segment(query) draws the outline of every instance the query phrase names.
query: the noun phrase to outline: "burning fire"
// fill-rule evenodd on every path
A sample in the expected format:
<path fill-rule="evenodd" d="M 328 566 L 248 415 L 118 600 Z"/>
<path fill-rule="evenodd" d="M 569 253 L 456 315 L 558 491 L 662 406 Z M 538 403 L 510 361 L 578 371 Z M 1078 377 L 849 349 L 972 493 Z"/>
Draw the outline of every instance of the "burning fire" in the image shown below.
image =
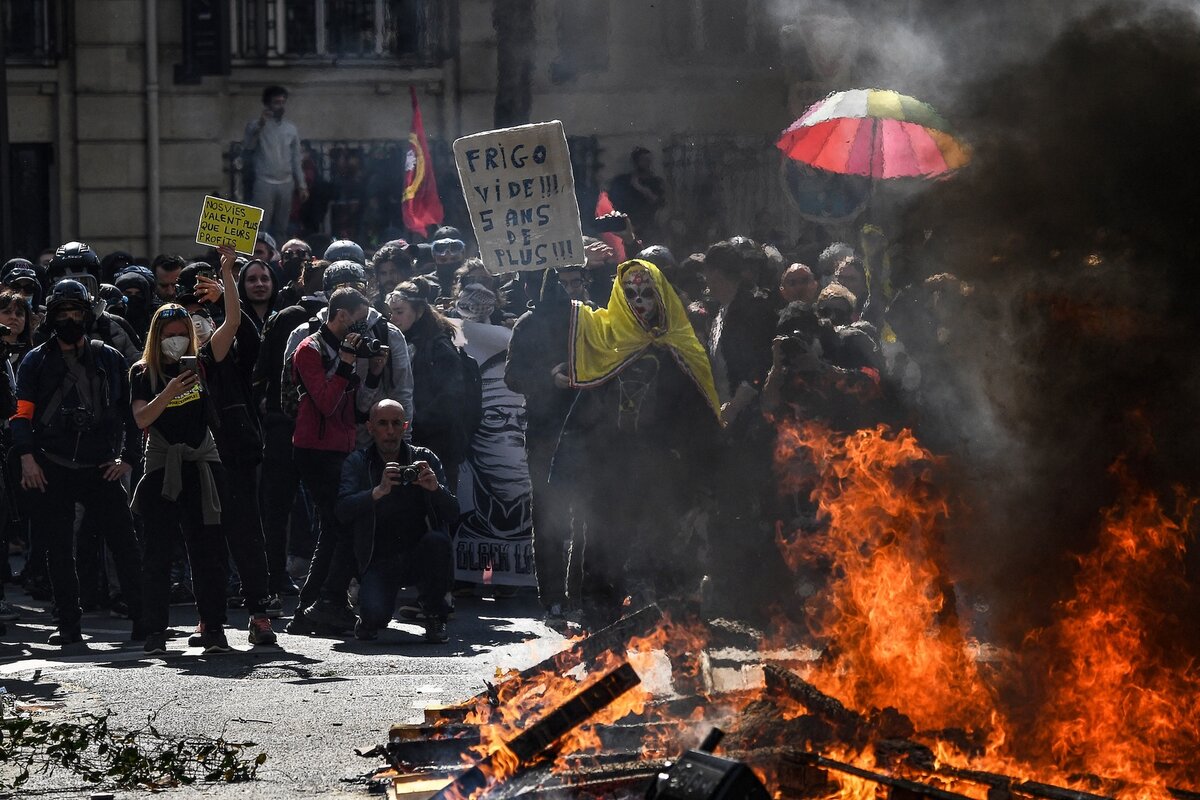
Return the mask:
<path fill-rule="evenodd" d="M 1129 487 L 1123 502 L 1106 512 L 1097 549 L 1080 559 L 1074 597 L 1060 605 L 1057 623 L 1030 635 L 1020 653 L 997 673 L 983 673 L 971 655 L 972 648 L 952 612 L 953 588 L 944 569 L 938 537 L 949 508 L 931 478 L 937 462 L 908 431 L 892 432 L 884 427 L 843 435 L 813 423 L 780 427 L 775 463 L 783 490 L 809 493 L 817 508 L 815 529 L 777 537 L 782 555 L 790 566 L 825 565 L 830 577 L 808 621 L 813 633 L 828 643 L 826 654 L 807 678 L 820 689 L 863 714 L 891 706 L 913 721 L 917 739 L 930 740 L 941 765 L 989 771 L 1095 791 L 1085 776 L 1101 776 L 1105 792 L 1123 799 L 1167 800 L 1167 786 L 1194 790 L 1200 782 L 1200 674 L 1192 662 L 1173 657 L 1161 639 L 1176 626 L 1163 601 L 1183 592 L 1183 553 L 1194 501 L 1181 500 L 1170 515 L 1153 494 Z M 954 727 L 985 746 L 968 754 L 935 734 Z M 872 762 L 870 751 L 847 758 L 862 767 Z M 1010 705 L 1014 702 L 1035 703 L 1035 715 Z"/>
<path fill-rule="evenodd" d="M 650 635 L 630 639 L 623 653 L 607 652 L 593 662 L 562 674 L 549 670 L 527 678 L 510 680 L 502 686 L 499 705 L 482 702 L 466 716 L 465 723 L 479 726 L 481 743 L 472 749 L 477 757 L 505 751 L 505 744 L 545 715 L 591 684 L 593 679 L 627 662 L 641 676 L 652 674 L 660 657 L 673 657 L 678 664 L 699 664 L 698 655 L 706 643 L 707 632 L 697 623 L 676 623 L 668 617 Z M 647 704 L 653 699 L 652 688 L 644 683 L 623 694 L 585 723 L 570 731 L 556 746 L 556 769 L 565 769 L 565 756 L 581 753 L 597 753 L 603 750 L 599 729 L 631 715 L 643 716 L 646 722 L 667 721 L 662 710 Z M 664 730 L 649 726 L 642 752 L 644 757 L 660 757 L 677 750 L 677 737 Z M 677 672 L 676 680 L 694 681 L 697 677 L 685 668 Z M 678 722 L 680 727 L 690 726 L 691 720 Z"/>

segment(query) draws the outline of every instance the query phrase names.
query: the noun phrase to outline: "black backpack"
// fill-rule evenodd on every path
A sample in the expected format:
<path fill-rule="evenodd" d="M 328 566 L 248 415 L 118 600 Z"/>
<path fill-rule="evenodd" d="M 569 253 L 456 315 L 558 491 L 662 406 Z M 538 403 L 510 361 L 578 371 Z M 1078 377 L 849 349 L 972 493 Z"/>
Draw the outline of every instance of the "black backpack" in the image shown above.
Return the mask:
<path fill-rule="evenodd" d="M 294 352 L 285 356 L 280 383 L 280 411 L 291 420 L 296 419 L 300 402 L 304 389 L 294 372 L 292 357 Z M 384 345 L 389 345 L 389 333 L 387 320 L 381 317 L 371 328 L 372 335 Z M 314 316 L 307 322 L 308 328 L 306 336 L 316 332 L 320 327 L 321 323 L 318 317 Z M 322 364 L 327 369 L 332 366 L 332 362 L 327 363 L 322 350 Z M 392 367 L 390 357 L 385 365 L 385 374 L 390 372 Z M 479 381 L 480 391 L 480 408 L 481 406 L 481 381 Z"/>

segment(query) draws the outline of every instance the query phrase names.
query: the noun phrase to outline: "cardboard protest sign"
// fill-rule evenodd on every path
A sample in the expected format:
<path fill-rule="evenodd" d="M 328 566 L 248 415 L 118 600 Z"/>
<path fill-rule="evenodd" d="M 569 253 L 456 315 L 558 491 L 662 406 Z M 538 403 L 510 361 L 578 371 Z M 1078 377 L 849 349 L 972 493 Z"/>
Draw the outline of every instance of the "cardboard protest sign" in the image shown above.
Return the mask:
<path fill-rule="evenodd" d="M 233 245 L 238 253 L 252 256 L 258 232 L 264 213 L 263 209 L 212 196 L 205 196 L 195 241 L 199 244 L 214 247 L 228 244 Z"/>
<path fill-rule="evenodd" d="M 452 148 L 482 259 L 492 273 L 538 270 L 584 264 L 585 255 L 569 150 L 561 121 L 552 121 L 470 135 L 456 140 Z"/>

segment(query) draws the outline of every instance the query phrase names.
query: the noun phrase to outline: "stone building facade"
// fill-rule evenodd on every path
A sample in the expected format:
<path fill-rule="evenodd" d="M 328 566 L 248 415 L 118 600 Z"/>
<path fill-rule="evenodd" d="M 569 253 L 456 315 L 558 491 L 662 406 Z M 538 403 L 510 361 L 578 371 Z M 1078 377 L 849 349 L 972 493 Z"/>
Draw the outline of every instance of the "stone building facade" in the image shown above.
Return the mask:
<path fill-rule="evenodd" d="M 559 119 L 588 152 L 576 167 L 581 181 L 599 185 L 628 167 L 628 154 L 635 144 L 650 147 L 671 191 L 668 223 L 681 240 L 701 239 L 718 225 L 741 225 L 746 233 L 795 227 L 778 181 L 779 159 L 771 145 L 776 134 L 838 77 L 838 53 L 807 48 L 791 19 L 769 0 L 674 0 L 653 4 L 632 0 L 101 0 L 3 0 L 8 58 L 7 80 L 15 201 L 15 251 L 31 256 L 45 246 L 73 238 L 89 241 L 100 251 L 191 253 L 201 199 L 205 194 L 238 195 L 237 145 L 247 121 L 259 115 L 262 87 L 278 83 L 291 90 L 288 115 L 324 162 L 359 153 L 354 169 L 369 175 L 379 159 L 404 145 L 410 126 L 409 86 L 415 86 L 436 160 L 456 136 L 494 127 L 497 121 Z M 452 164 L 438 163 L 441 191 L 451 215 L 455 206 Z M 373 210 L 377 218 L 394 213 L 391 207 Z"/>

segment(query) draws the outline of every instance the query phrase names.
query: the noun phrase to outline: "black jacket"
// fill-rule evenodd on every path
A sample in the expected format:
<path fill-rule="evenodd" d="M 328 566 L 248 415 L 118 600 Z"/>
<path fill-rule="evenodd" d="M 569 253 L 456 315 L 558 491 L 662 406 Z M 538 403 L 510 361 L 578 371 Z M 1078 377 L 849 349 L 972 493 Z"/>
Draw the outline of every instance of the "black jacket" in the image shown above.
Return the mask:
<path fill-rule="evenodd" d="M 343 463 L 335 512 L 338 522 L 349 527 L 352 534 L 356 561 L 360 571 L 366 571 L 375 549 L 375 501 L 370 494 L 382 477 L 383 463 L 373 444 L 352 452 Z M 439 490 L 432 492 L 420 491 L 425 500 L 425 523 L 427 528 L 447 530 L 458 519 L 459 511 L 457 499 L 446 487 L 446 478 L 441 462 L 431 450 L 404 443 L 401 450 L 401 461 L 406 464 L 427 461 L 439 480 Z M 425 531 L 415 532 L 397 531 L 397 536 L 420 535 Z"/>
<path fill-rule="evenodd" d="M 300 303 L 280 311 L 269 319 L 262 332 L 262 339 L 253 371 L 252 379 L 254 407 L 264 409 L 266 414 L 280 414 L 280 382 L 285 356 L 286 345 L 294 329 L 311 319 L 319 310 L 328 304 L 323 297 L 311 296 L 302 299 Z"/>
<path fill-rule="evenodd" d="M 67 366 L 57 339 L 51 339 L 30 351 L 21 362 L 17 375 L 17 412 L 10 422 L 14 454 L 21 455 L 41 451 L 85 464 L 101 464 L 120 456 L 125 462 L 135 465 L 141 461 L 141 434 L 133 419 L 129 383 L 125 362 L 118 351 L 95 340 L 82 350 L 81 362 L 92 378 L 96 394 L 93 406 L 94 423 L 85 431 L 68 430 L 59 412 L 46 419 L 47 406 L 67 376 Z"/>
<path fill-rule="evenodd" d="M 726 311 L 722 334 L 718 346 L 725 363 L 731 397 L 743 381 L 759 390 L 771 366 L 772 360 L 772 342 L 775 334 L 776 313 L 769 298 L 757 296 L 745 288 L 739 290 Z"/>
<path fill-rule="evenodd" d="M 437 453 L 445 464 L 458 466 L 465 458 L 470 439 L 465 428 L 466 404 L 466 388 L 459 352 L 447 333 L 437 329 L 432 317 L 426 316 L 410 329 L 408 336 L 414 351 L 411 360 L 413 379 L 413 405 L 415 412 L 412 428 L 413 440 Z M 422 331 L 415 330 L 427 319 L 429 324 Z"/>

